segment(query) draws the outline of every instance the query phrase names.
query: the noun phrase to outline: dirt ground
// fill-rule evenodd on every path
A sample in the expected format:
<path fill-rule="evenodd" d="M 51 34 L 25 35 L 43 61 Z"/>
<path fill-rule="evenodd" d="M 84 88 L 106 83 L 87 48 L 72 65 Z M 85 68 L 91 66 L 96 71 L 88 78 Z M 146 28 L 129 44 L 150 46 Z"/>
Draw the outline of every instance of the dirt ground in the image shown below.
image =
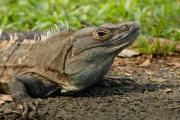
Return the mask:
<path fill-rule="evenodd" d="M 131 58 L 116 58 L 111 71 L 110 70 L 109 75 L 119 76 L 119 83 L 113 82 L 113 80 L 106 80 L 105 83 L 108 84 L 107 86 L 98 84 L 93 86 L 90 88 L 74 95 L 64 96 L 59 96 L 55 98 L 51 98 L 39 100 L 40 102 L 38 109 L 37 114 L 30 113 L 31 117 L 27 118 L 30 120 L 82 120 L 180 120 L 180 55 L 162 56 L 150 56 L 144 55 L 140 56 Z M 11 102 L 3 105 L 0 109 L 0 120 L 22 120 L 22 115 L 17 111 L 13 102 Z"/>

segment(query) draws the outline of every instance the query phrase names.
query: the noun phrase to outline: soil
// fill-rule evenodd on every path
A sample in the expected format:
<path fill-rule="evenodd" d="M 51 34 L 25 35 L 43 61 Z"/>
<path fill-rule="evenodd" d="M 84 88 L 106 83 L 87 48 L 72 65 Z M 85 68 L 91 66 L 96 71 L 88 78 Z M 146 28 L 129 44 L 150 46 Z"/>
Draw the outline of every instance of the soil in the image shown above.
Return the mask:
<path fill-rule="evenodd" d="M 145 55 L 131 58 L 116 58 L 111 70 L 108 75 L 116 76 L 117 80 L 105 80 L 104 84 L 97 84 L 87 89 L 73 95 L 67 95 L 59 96 L 54 98 L 40 99 L 37 114 L 32 113 L 31 111 L 30 116 L 26 119 L 33 120 L 98 120 L 180 120 L 180 55 L 162 56 L 152 56 Z M 3 105 L 0 109 L 0 119 L 5 120 L 19 120 L 23 119 L 21 113 L 17 111 L 14 102 L 10 102 Z"/>

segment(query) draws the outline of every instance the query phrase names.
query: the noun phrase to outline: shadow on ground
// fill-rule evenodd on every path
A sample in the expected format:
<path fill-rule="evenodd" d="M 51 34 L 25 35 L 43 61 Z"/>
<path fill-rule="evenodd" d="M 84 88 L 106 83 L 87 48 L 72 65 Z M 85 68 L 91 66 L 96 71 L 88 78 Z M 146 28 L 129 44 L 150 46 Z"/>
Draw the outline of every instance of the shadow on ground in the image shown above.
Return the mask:
<path fill-rule="evenodd" d="M 149 92 L 153 92 L 161 90 L 168 88 L 180 88 L 180 85 L 165 83 L 160 83 L 162 84 L 156 83 L 136 83 L 136 80 L 131 79 L 127 78 L 120 78 L 118 79 L 119 83 L 118 83 L 115 81 L 114 83 L 113 80 L 110 80 L 100 81 L 104 83 L 97 84 L 87 89 L 76 93 L 71 96 L 78 97 L 101 97 L 117 95 L 122 95 L 130 93 L 135 93 L 133 94 L 140 93 Z M 65 94 L 64 96 L 66 96 Z"/>

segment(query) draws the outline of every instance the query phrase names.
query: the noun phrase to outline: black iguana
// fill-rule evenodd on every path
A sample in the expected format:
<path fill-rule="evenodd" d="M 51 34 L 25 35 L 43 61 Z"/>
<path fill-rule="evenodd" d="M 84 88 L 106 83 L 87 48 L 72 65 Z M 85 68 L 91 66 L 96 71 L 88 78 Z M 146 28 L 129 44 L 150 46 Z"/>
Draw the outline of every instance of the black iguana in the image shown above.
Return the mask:
<path fill-rule="evenodd" d="M 51 34 L 47 32 L 45 33 L 35 33 L 7 34 L 3 31 L 0 35 L 0 92 L 2 92 L 10 94 L 16 103 L 21 105 L 23 114 L 27 114 L 30 109 L 34 110 L 36 109 L 36 105 L 33 98 L 43 98 L 55 95 L 59 93 L 83 90 L 84 89 L 103 79 L 106 73 L 107 73 L 111 66 L 115 57 L 120 51 L 130 45 L 137 37 L 139 33 L 139 25 L 133 22 L 125 22 L 127 23 L 113 24 L 108 23 L 97 27 L 94 26 L 81 29 L 77 31 L 68 31 L 66 30 L 61 32 L 55 31 Z"/>

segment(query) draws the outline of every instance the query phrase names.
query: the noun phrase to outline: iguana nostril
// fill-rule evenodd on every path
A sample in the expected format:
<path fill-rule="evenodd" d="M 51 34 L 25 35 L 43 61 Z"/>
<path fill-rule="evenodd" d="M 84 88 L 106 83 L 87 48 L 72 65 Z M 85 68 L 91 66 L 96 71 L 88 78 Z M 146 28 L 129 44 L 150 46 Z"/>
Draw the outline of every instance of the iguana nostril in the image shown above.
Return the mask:
<path fill-rule="evenodd" d="M 126 31 L 129 30 L 129 27 L 126 25 L 124 25 L 120 27 L 121 32 L 122 31 Z"/>

